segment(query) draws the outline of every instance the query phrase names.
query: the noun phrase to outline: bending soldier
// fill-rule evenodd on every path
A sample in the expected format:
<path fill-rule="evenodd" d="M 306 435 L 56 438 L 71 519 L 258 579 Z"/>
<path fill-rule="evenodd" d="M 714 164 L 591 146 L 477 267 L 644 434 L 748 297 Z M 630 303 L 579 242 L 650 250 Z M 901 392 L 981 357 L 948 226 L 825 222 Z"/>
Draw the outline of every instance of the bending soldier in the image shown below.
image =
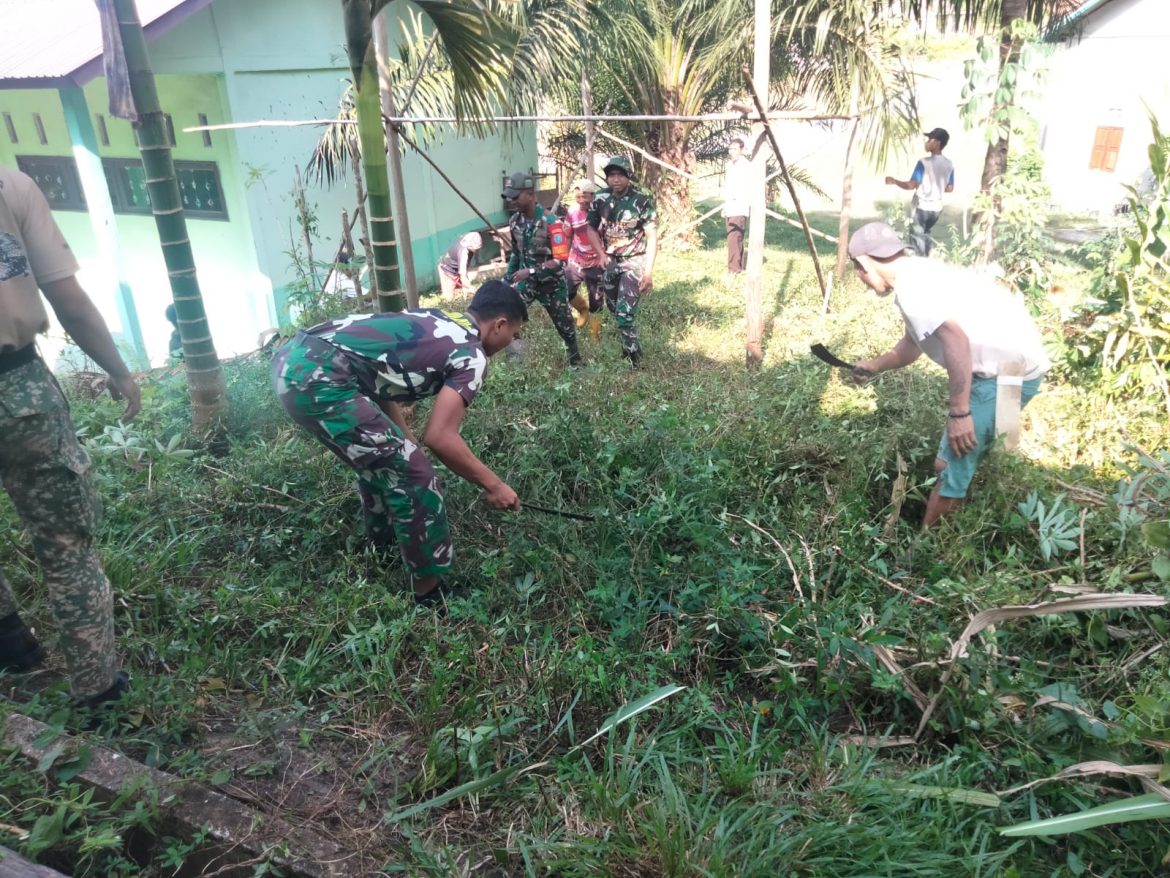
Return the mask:
<path fill-rule="evenodd" d="M 498 509 L 519 509 L 517 494 L 474 455 L 458 432 L 465 412 L 483 383 L 489 358 L 512 342 L 527 319 L 527 308 L 516 290 L 502 281 L 490 281 L 477 290 L 465 315 L 433 309 L 348 316 L 301 331 L 276 354 L 273 365 L 275 390 L 289 416 L 356 472 L 368 538 L 377 546 L 397 540 L 419 604 L 437 603 L 444 594 L 441 578 L 452 566 L 453 552 L 444 501 L 436 475 L 422 448 L 429 448 L 450 470 L 483 488 L 485 502 Z M 437 397 L 421 444 L 409 430 L 400 406 L 429 397 Z"/>

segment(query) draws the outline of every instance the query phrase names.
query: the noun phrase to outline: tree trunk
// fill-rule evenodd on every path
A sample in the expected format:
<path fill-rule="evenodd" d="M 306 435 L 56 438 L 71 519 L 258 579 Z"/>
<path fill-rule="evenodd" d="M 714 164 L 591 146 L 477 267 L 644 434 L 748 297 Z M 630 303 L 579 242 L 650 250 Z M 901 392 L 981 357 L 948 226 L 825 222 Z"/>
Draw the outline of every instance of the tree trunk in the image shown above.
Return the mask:
<path fill-rule="evenodd" d="M 406 297 L 401 289 L 396 254 L 395 230 L 390 196 L 385 135 L 381 118 L 381 105 L 375 43 L 373 37 L 370 0 L 342 0 L 348 56 L 355 85 L 358 128 L 368 205 L 368 219 L 371 236 L 370 243 L 374 259 L 372 273 L 376 280 L 378 309 L 382 311 L 400 311 L 406 307 Z"/>
<path fill-rule="evenodd" d="M 1003 135 L 988 145 L 981 180 L 981 191 L 990 196 L 991 206 L 977 219 L 980 236 L 980 261 L 987 262 L 993 257 L 995 246 L 995 228 L 1000 206 L 999 196 L 994 192 L 999 180 L 1006 173 L 1011 129 L 1011 124 L 1006 115 L 1015 102 L 1015 88 L 1013 83 L 1005 102 L 996 101 L 992 109 L 993 116 L 1002 126 Z M 1013 37 L 1013 23 L 1026 15 L 1026 0 L 1002 0 L 1000 24 L 1000 41 L 996 82 L 998 95 L 1002 82 L 1003 72 L 1006 66 L 1018 62 L 1021 46 Z"/>
<path fill-rule="evenodd" d="M 691 216 L 690 180 L 667 169 L 655 167 L 658 172 L 656 191 L 660 227 L 666 229 L 677 229 L 685 225 Z M 696 165 L 695 157 L 686 145 L 691 127 L 683 123 L 667 123 L 669 127 L 668 139 L 656 156 L 663 161 L 688 173 L 693 173 Z"/>
<path fill-rule="evenodd" d="M 852 185 L 855 159 L 853 150 L 861 118 L 854 118 L 850 124 L 850 133 L 844 161 L 841 206 L 839 219 L 837 258 L 835 276 L 838 285 L 843 278 L 848 260 L 848 242 L 852 203 Z M 856 82 L 854 83 L 851 93 L 850 112 L 855 115 L 858 111 Z"/>
<path fill-rule="evenodd" d="M 173 135 L 168 118 L 161 109 L 144 37 L 134 0 L 113 0 L 128 70 L 131 90 L 138 113 L 137 134 L 151 205 L 169 278 L 184 357 L 192 406 L 192 424 L 196 432 L 206 437 L 221 433 L 227 404 L 225 382 L 208 324 L 199 286 L 172 155 Z"/>
<path fill-rule="evenodd" d="M 745 365 L 748 370 L 759 370 L 763 360 L 762 342 L 763 334 L 762 297 L 762 278 L 765 236 L 766 208 L 765 182 L 766 152 L 761 149 L 751 163 L 754 179 L 752 201 L 750 208 L 748 257 L 745 287 L 746 337 L 745 344 Z M 763 96 L 767 96 L 770 73 L 770 0 L 754 0 L 754 63 L 753 78 L 756 91 Z M 751 143 L 759 143 L 764 130 L 763 123 L 755 123 L 752 127 Z"/>
<path fill-rule="evenodd" d="M 397 247 L 398 258 L 401 265 L 408 307 L 417 308 L 419 304 L 419 293 L 413 258 L 412 245 L 402 171 L 402 156 L 397 127 L 387 124 L 385 131 L 387 142 L 387 152 L 392 181 L 391 196 L 399 243 Z M 388 75 L 388 65 L 389 47 L 385 14 L 381 14 L 374 22 L 375 32 L 375 45 L 380 73 L 379 80 L 382 113 L 388 117 L 397 116 L 394 98 Z"/>
<path fill-rule="evenodd" d="M 844 275 L 848 259 L 848 239 L 850 231 L 850 226 L 852 202 L 852 189 L 854 166 L 853 148 L 860 120 L 855 118 L 850 125 L 851 129 L 846 151 L 843 174 L 841 204 L 839 219 L 836 271 L 835 275 L 838 283 Z"/>

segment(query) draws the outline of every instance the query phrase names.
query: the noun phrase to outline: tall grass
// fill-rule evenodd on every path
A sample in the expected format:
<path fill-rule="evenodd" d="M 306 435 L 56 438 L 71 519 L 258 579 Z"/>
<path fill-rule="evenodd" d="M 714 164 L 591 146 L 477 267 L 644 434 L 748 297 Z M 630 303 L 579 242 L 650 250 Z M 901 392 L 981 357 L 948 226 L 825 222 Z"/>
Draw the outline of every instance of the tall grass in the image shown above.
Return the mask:
<path fill-rule="evenodd" d="M 769 240 L 765 368 L 743 372 L 741 293 L 723 281 L 720 243 L 664 258 L 639 316 L 647 365 L 633 373 L 622 362 L 611 324 L 601 346 L 584 341 L 585 369 L 564 372 L 562 345 L 542 313 L 534 314 L 528 365 L 496 361 L 464 427 L 469 444 L 528 500 L 592 513 L 593 523 L 488 510 L 458 478 L 445 479 L 456 542 L 458 579 L 474 589 L 443 618 L 413 611 L 397 555 L 364 546 L 351 479 L 330 455 L 287 425 L 271 394 L 263 355 L 228 365 L 234 441 L 225 458 L 166 453 L 171 436 L 188 432 L 181 377 L 157 380 L 131 433 L 147 451 L 133 454 L 104 434 L 117 412 L 108 402 L 76 399 L 74 416 L 91 443 L 107 508 L 101 551 L 118 595 L 118 632 L 136 682 L 121 724 L 98 733 L 129 754 L 311 822 L 391 873 L 412 875 L 821 876 L 1155 874 L 1165 836 L 1137 823 L 1053 842 L 999 837 L 997 827 L 1082 807 L 1103 794 L 1097 785 L 1039 787 L 987 808 L 974 793 L 1000 791 L 1091 757 L 1149 763 L 1168 726 L 1166 620 L 1153 611 L 1028 620 L 985 633 L 950 680 L 926 732 L 914 746 L 873 746 L 915 732 L 924 694 L 940 687 L 949 646 L 972 613 L 1086 583 L 1116 591 L 1147 575 L 1148 553 L 1119 529 L 1115 510 L 1068 491 L 1073 484 L 1108 495 L 1131 455 L 1119 428 L 1148 447 L 1165 447 L 1166 427 L 1141 403 L 1106 403 L 1087 375 L 1064 376 L 1029 406 L 1022 452 L 984 466 L 969 506 L 933 535 L 917 533 L 947 399 L 943 372 L 920 365 L 856 389 L 806 354 L 816 340 L 853 359 L 884 351 L 902 331 L 894 309 L 845 278 L 827 317 L 797 232 Z M 163 855 L 135 865 L 121 842 L 80 855 L 86 836 L 124 831 L 134 809 L 79 805 L 69 783 L 8 759 L 0 783 L 0 842 L 21 848 L 17 830 L 65 804 L 73 818 L 41 856 L 70 863 L 76 874 L 170 874 Z M 1017 509 L 1030 492 L 1068 495 L 1085 547 L 1045 560 L 1034 524 Z M 1 559 L 50 645 L 52 626 L 16 517 L 4 506 Z M 577 750 L 618 708 L 670 683 L 689 687 Z M 897 525 L 885 529 L 898 455 L 908 461 L 908 494 Z M 20 708 L 43 719 L 59 718 L 66 694 L 57 685 Z M 1053 685 L 1081 714 L 1036 702 Z M 417 807 L 465 784 L 468 792 L 422 810 Z M 297 779 L 287 769 L 299 753 L 313 767 Z M 908 796 L 907 783 L 944 793 Z"/>

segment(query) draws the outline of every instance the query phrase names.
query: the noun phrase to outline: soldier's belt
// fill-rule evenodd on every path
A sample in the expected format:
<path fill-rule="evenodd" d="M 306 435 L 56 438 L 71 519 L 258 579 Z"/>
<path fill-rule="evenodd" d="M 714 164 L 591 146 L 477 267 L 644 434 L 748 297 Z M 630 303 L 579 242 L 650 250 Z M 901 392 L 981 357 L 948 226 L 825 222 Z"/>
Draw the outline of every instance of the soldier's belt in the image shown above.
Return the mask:
<path fill-rule="evenodd" d="M 0 353 L 0 374 L 8 372 L 32 362 L 38 358 L 35 344 L 30 344 L 22 348 L 8 352 Z"/>

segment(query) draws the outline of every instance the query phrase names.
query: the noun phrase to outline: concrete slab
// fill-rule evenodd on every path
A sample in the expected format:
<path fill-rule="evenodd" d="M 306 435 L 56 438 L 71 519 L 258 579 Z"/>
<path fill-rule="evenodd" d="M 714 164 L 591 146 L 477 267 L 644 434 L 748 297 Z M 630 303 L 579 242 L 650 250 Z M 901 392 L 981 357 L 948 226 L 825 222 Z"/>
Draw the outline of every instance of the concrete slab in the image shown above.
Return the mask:
<path fill-rule="evenodd" d="M 61 873 L 53 869 L 35 864 L 21 857 L 14 852 L 0 845 L 0 878 L 68 878 Z"/>
<path fill-rule="evenodd" d="M 86 748 L 93 754 L 86 769 L 74 779 L 108 801 L 129 787 L 156 793 L 160 815 L 156 827 L 157 835 L 190 839 L 205 830 L 207 842 L 186 861 L 176 878 L 214 873 L 225 878 L 246 878 L 253 874 L 252 866 L 268 859 L 290 878 L 347 878 L 373 873 L 376 868 L 358 861 L 362 859 L 311 830 L 262 813 L 198 783 L 169 775 L 108 749 L 68 735 L 59 735 L 43 746 L 37 742 L 51 730 L 45 724 L 15 712 L 6 719 L 0 739 L 0 746 L 18 750 L 35 765 L 51 748 L 64 744 L 68 753 Z M 0 866 L 0 878 L 7 877 Z"/>

